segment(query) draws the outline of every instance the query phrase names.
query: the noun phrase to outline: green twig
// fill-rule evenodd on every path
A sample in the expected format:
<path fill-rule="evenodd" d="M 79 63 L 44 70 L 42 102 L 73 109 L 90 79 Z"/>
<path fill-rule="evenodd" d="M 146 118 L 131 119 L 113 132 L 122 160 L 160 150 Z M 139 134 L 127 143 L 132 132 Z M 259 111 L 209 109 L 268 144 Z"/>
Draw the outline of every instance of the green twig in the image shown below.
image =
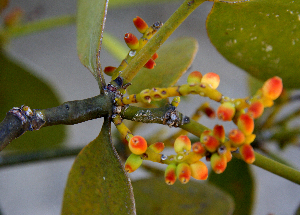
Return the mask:
<path fill-rule="evenodd" d="M 52 18 L 36 21 L 10 27 L 0 30 L 0 35 L 6 39 L 11 39 L 29 34 L 36 32 L 37 32 L 50 29 L 55 27 L 59 27 L 75 23 L 76 19 L 75 15 L 66 15 L 68 16 L 63 16 Z"/>
<path fill-rule="evenodd" d="M 61 158 L 67 158 L 65 157 L 75 156 L 81 151 L 82 147 L 77 147 L 79 148 L 68 148 L 50 149 L 41 151 L 26 153 L 19 153 L 3 155 L 0 156 L 0 168 L 6 167 L 14 165 L 18 165 L 31 162 L 44 161 Z"/>
<path fill-rule="evenodd" d="M 295 169 L 292 168 L 273 160 L 266 157 L 260 154 L 255 152 L 255 157 L 256 159 L 254 163 L 253 164 L 264 169 L 268 171 L 284 178 L 300 185 L 300 172 Z"/>
<path fill-rule="evenodd" d="M 126 67 L 121 75 L 126 82 L 130 82 L 140 70 L 153 55 L 159 48 L 169 37 L 177 28 L 197 7 L 206 0 L 196 0 L 192 1 L 190 0 L 186 0 L 175 12 L 166 22 L 160 29 L 150 40 L 138 53 L 132 60 L 128 66 Z"/>

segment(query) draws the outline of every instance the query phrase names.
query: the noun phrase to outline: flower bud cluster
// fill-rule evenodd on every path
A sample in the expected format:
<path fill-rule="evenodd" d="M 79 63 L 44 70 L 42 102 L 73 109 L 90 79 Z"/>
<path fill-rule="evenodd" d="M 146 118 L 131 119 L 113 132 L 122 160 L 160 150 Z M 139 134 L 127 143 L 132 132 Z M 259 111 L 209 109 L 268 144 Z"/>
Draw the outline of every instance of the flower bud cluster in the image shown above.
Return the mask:
<path fill-rule="evenodd" d="M 254 140 L 256 136 L 253 134 L 254 128 L 254 120 L 262 115 L 264 108 L 273 105 L 273 100 L 277 99 L 280 95 L 283 89 L 282 80 L 278 77 L 275 77 L 268 79 L 252 98 L 247 101 L 248 105 L 247 106 L 243 105 L 239 106 L 240 100 L 234 101 L 225 101 L 219 106 L 217 111 L 217 115 L 220 120 L 227 121 L 233 121 L 237 126 L 237 128 L 230 131 L 228 136 L 229 140 L 224 144 L 227 146 L 227 150 L 234 150 L 238 148 L 241 155 L 245 162 L 250 164 L 255 161 L 255 157 L 253 147 L 250 145 Z M 211 159 L 212 165 L 213 167 L 213 162 L 216 162 L 217 158 L 212 156 Z M 209 140 L 208 136 L 206 140 Z M 239 108 L 244 107 L 246 108 Z"/>
<path fill-rule="evenodd" d="M 125 163 L 125 170 L 129 173 L 133 172 L 138 169 L 141 165 L 143 160 L 145 159 L 149 159 L 155 162 L 160 162 L 162 158 L 163 154 L 159 154 L 164 150 L 164 143 L 160 142 L 155 142 L 157 143 L 151 144 L 148 148 L 147 141 L 141 136 L 136 135 L 136 136 L 131 137 L 128 143 L 128 147 L 132 153 L 127 159 Z"/>
<path fill-rule="evenodd" d="M 204 156 L 205 152 L 202 146 L 197 143 L 193 144 L 193 148 L 189 137 L 182 135 L 175 139 L 174 145 L 174 149 L 177 155 L 172 157 L 168 166 L 165 171 L 165 182 L 169 185 L 174 184 L 177 178 L 183 184 L 187 183 L 190 179 L 192 177 L 198 180 L 203 180 L 207 179 L 208 175 L 208 171 L 207 167 L 200 159 Z"/>
<path fill-rule="evenodd" d="M 130 62 L 134 57 L 145 45 L 149 40 L 155 34 L 162 24 L 160 22 L 153 25 L 149 27 L 145 21 L 141 18 L 137 16 L 137 17 L 133 19 L 133 22 L 138 31 L 143 34 L 141 38 L 139 40 L 134 34 L 130 33 L 126 33 L 124 37 L 124 40 L 126 44 L 130 49 L 130 50 L 126 58 L 123 60 L 118 68 L 112 67 L 107 67 L 104 69 L 104 73 L 110 76 L 114 75 L 118 75 L 117 73 L 123 70 Z M 147 62 L 144 66 L 145 68 L 149 69 L 153 69 L 156 65 L 155 61 L 158 56 L 156 52 Z M 115 78 L 117 77 L 112 77 Z"/>

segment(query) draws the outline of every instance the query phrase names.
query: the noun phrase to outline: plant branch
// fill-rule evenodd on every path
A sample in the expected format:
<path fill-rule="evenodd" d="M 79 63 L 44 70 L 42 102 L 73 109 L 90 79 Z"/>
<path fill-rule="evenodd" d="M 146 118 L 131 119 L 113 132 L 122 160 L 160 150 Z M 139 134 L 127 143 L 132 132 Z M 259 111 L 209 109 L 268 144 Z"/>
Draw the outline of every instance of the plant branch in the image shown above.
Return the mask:
<path fill-rule="evenodd" d="M 126 67 L 121 75 L 124 78 L 125 82 L 130 82 L 140 70 L 153 55 L 159 48 L 177 28 L 197 7 L 206 0 L 196 0 L 192 1 L 190 0 L 186 0 L 175 12 L 166 22 L 160 29 L 150 40 L 138 53 L 132 60 L 128 66 Z"/>
<path fill-rule="evenodd" d="M 19 108 L 13 108 L 7 113 L 5 118 L 0 124 L 0 151 L 8 145 L 13 139 L 17 138 L 27 131 L 38 130 L 43 127 L 61 124 L 71 125 L 83 122 L 89 120 L 101 117 L 112 113 L 113 99 L 113 95 L 109 94 L 107 95 L 98 95 L 98 96 L 86 99 L 66 102 L 59 106 L 42 110 L 34 109 L 31 110 L 29 106 L 22 106 Z"/>
<path fill-rule="evenodd" d="M 63 16 L 36 21 L 14 26 L 0 30 L 0 36 L 6 39 L 12 39 L 17 37 L 22 36 L 36 32 L 37 32 L 50 29 L 55 27 L 59 27 L 71 24 L 74 24 L 76 21 L 76 16 L 74 15 L 66 15 L 68 16 Z"/>
<path fill-rule="evenodd" d="M 300 185 L 300 172 L 295 169 L 292 168 L 273 160 L 266 157 L 256 152 L 255 153 L 255 157 L 256 159 L 254 163 L 253 164 L 268 171 L 284 178 Z"/>
<path fill-rule="evenodd" d="M 50 149 L 34 152 L 27 153 L 23 153 L 5 154 L 0 156 L 0 168 L 6 167 L 9 166 L 22 164 L 32 162 L 41 161 L 45 161 L 60 158 L 64 158 L 68 157 L 75 156 L 82 150 L 82 146 L 77 148 L 66 148 Z"/>

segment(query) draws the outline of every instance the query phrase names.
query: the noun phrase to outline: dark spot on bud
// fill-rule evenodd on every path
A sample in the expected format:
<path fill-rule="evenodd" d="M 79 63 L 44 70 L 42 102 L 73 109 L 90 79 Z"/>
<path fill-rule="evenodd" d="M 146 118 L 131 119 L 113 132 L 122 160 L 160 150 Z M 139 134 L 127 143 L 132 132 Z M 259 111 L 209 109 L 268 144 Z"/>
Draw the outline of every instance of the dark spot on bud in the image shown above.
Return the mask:
<path fill-rule="evenodd" d="M 66 110 L 69 110 L 70 108 L 68 104 L 65 105 Z"/>

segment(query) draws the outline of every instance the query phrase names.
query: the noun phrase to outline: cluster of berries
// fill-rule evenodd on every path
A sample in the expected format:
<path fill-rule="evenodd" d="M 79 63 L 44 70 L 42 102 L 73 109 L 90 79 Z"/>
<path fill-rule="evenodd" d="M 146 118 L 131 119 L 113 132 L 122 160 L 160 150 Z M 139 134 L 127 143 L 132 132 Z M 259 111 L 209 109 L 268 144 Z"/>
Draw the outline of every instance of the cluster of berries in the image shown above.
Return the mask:
<path fill-rule="evenodd" d="M 134 34 L 130 33 L 126 33 L 124 37 L 124 40 L 126 44 L 130 49 L 130 50 L 127 56 L 122 62 L 118 68 L 111 66 L 105 67 L 104 72 L 106 75 L 113 76 L 113 79 L 117 76 L 119 72 L 125 68 L 130 62 L 135 55 L 143 48 L 148 41 L 157 31 L 162 25 L 162 23 L 161 22 L 157 22 L 153 24 L 153 25 L 149 27 L 147 23 L 141 18 L 137 16 L 137 17 L 133 19 L 133 22 L 137 30 L 142 34 L 143 34 L 141 38 L 139 40 Z M 156 64 L 155 61 L 157 59 L 158 55 L 156 52 L 148 61 L 144 66 L 145 68 L 149 69 L 153 69 Z"/>
<path fill-rule="evenodd" d="M 136 102 L 148 103 L 166 98 L 173 97 L 172 106 L 177 107 L 180 101 L 180 96 L 184 96 L 190 94 L 198 94 L 203 97 L 208 97 L 212 100 L 221 103 L 216 112 L 209 106 L 209 103 L 205 103 L 198 109 L 211 118 L 217 116 L 219 120 L 226 121 L 232 121 L 236 124 L 237 128 L 231 130 L 226 138 L 224 126 L 216 124 L 212 130 L 205 130 L 200 136 L 200 141 L 192 144 L 189 138 L 185 135 L 178 135 L 174 143 L 174 149 L 177 155 L 166 156 L 160 153 L 164 150 L 164 143 L 160 142 L 155 143 L 148 146 L 147 142 L 142 136 L 133 136 L 129 129 L 122 122 L 120 115 L 115 116 L 113 120 L 117 128 L 127 141 L 129 148 L 132 153 L 127 159 L 125 165 L 125 170 L 130 173 L 134 171 L 140 167 L 143 160 L 148 160 L 169 165 L 165 171 L 165 180 L 167 184 L 174 184 L 177 178 L 182 183 L 187 183 L 191 177 L 200 180 L 205 180 L 208 175 L 208 170 L 206 166 L 200 159 L 206 157 L 206 161 L 210 161 L 212 169 L 218 174 L 222 173 L 226 168 L 228 163 L 232 158 L 232 152 L 239 151 L 244 161 L 250 164 L 255 161 L 255 155 L 251 144 L 256 137 L 253 133 L 254 129 L 254 120 L 262 115 L 265 107 L 269 107 L 273 105 L 273 100 L 277 99 L 282 91 L 282 80 L 278 77 L 273 77 L 266 81 L 253 97 L 249 98 L 232 99 L 224 96 L 217 90 L 220 82 L 220 77 L 216 74 L 211 72 L 203 75 L 198 71 L 191 72 L 187 79 L 187 84 L 164 88 L 158 88 L 146 89 L 137 94 L 133 94 L 125 97 L 115 98 L 116 105 L 122 106 Z M 130 50 L 127 56 L 122 62 L 118 68 L 110 67 L 106 67 L 104 72 L 109 75 L 113 75 L 112 79 L 118 76 L 120 71 L 123 70 L 136 54 L 156 32 L 162 23 L 156 23 L 150 27 L 140 17 L 136 17 L 133 22 L 139 32 L 144 35 L 138 40 L 132 33 L 126 33 L 124 39 Z M 154 54 L 150 60 L 146 63 L 145 68 L 152 69 L 155 65 L 155 60 L 158 54 Z"/>
<path fill-rule="evenodd" d="M 253 133 L 254 127 L 254 120 L 262 115 L 264 108 L 272 105 L 274 99 L 278 98 L 282 90 L 282 83 L 281 79 L 277 77 L 273 77 L 265 82 L 262 88 L 258 90 L 256 94 L 251 98 L 247 99 L 230 99 L 222 97 L 221 104 L 214 115 L 213 110 L 205 105 L 204 110 L 209 109 L 208 113 L 211 116 L 217 115 L 218 118 L 223 121 L 233 121 L 238 127 L 230 131 L 226 139 L 225 130 L 222 125 L 215 125 L 213 130 L 205 130 L 200 137 L 200 141 L 192 144 L 189 138 L 184 135 L 179 136 L 174 143 L 174 149 L 177 155 L 165 156 L 161 153 L 164 148 L 164 144 L 160 142 L 152 144 L 148 147 L 145 139 L 140 136 L 133 136 L 129 141 L 129 148 L 133 154 L 130 155 L 125 164 L 126 171 L 131 172 L 135 171 L 142 163 L 142 161 L 145 159 L 166 164 L 169 164 L 165 171 L 165 179 L 166 183 L 172 185 L 177 179 L 182 183 L 186 183 L 190 180 L 191 176 L 196 179 L 201 180 L 205 180 L 208 175 L 208 170 L 206 166 L 200 159 L 206 157 L 206 161 L 210 161 L 213 171 L 219 174 L 225 171 L 228 162 L 232 159 L 232 152 L 238 150 L 244 161 L 250 164 L 255 161 L 255 155 L 251 144 L 256 137 Z M 195 71 L 188 76 L 188 85 L 207 84 L 213 88 L 217 88 L 220 80 L 218 75 L 214 73 L 208 73 L 202 77 L 201 72 Z"/>

